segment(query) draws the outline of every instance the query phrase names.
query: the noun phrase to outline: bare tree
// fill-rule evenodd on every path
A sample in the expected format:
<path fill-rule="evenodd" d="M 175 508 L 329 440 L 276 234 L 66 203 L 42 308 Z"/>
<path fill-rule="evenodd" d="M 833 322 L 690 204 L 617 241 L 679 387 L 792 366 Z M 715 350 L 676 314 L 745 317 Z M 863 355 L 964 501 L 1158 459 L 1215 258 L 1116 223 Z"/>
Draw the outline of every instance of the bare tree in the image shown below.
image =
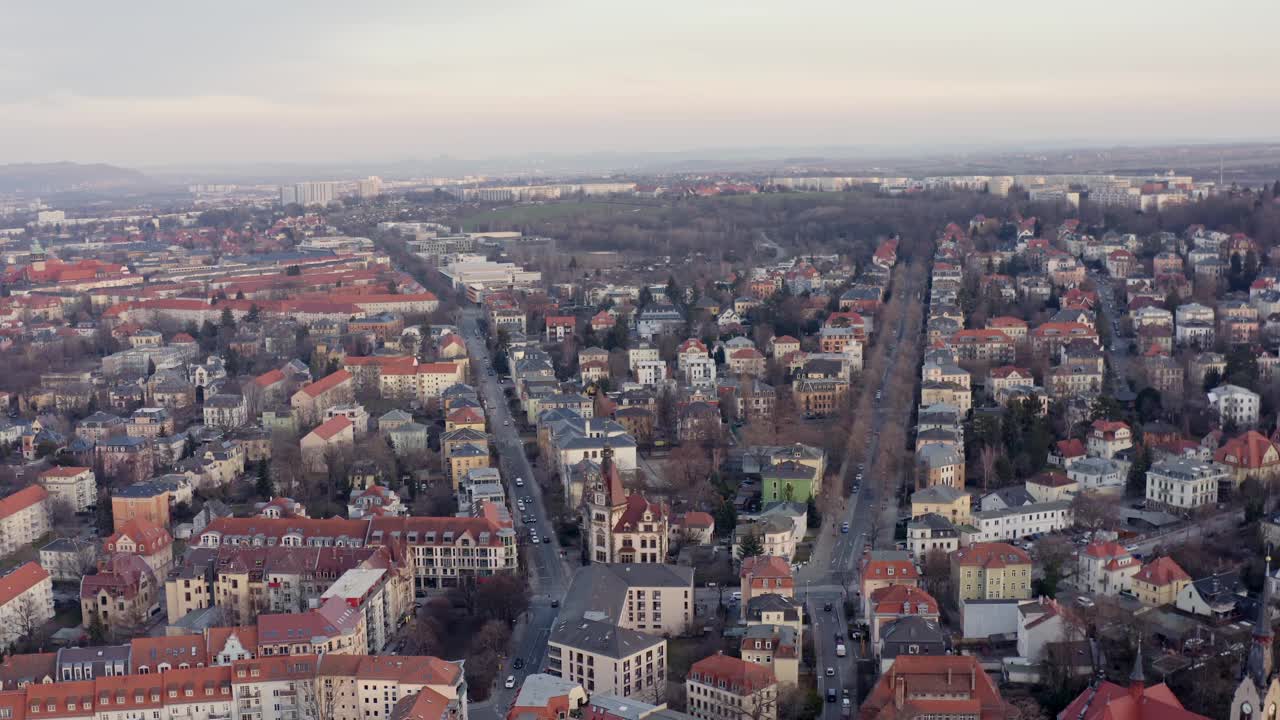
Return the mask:
<path fill-rule="evenodd" d="M 43 652 L 49 636 L 46 629 L 49 618 L 36 600 L 29 594 L 24 594 L 17 602 L 13 619 L 16 626 L 20 631 L 22 641 L 31 652 Z"/>
<path fill-rule="evenodd" d="M 993 481 L 996 477 L 996 466 L 999 454 L 995 447 L 988 445 L 984 445 L 979 453 L 979 460 L 982 472 L 983 490 L 985 492 L 989 491 Z"/>
<path fill-rule="evenodd" d="M 1113 499 L 1094 493 L 1081 492 L 1074 497 L 1071 503 L 1071 507 L 1076 524 L 1091 530 L 1113 529 L 1117 526 L 1119 519 L 1117 504 Z"/>

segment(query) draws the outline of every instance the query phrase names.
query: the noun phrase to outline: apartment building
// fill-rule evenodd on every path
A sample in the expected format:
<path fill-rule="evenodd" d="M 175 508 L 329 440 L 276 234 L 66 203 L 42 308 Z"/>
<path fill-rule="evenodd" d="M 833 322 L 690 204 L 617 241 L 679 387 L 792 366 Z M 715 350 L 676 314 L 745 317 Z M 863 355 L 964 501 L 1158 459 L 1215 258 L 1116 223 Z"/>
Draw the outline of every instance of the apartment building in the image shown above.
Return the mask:
<path fill-rule="evenodd" d="M 1254 427 L 1258 423 L 1260 408 L 1260 395 L 1245 388 L 1229 384 L 1214 387 L 1208 394 L 1209 405 L 1218 413 L 1221 424 L 1231 423 L 1242 428 Z"/>
<path fill-rule="evenodd" d="M 384 368 L 379 379 L 380 394 L 385 398 L 413 399 L 425 406 L 429 402 L 439 398 L 446 388 L 465 381 L 465 369 L 463 364 L 454 362 L 437 362 Z"/>
<path fill-rule="evenodd" d="M 1186 458 L 1162 460 L 1154 464 L 1147 473 L 1146 498 L 1149 503 L 1174 511 L 1186 512 L 1217 504 L 1220 490 L 1231 487 L 1233 483 L 1228 467 L 1216 463 L 1199 461 Z"/>
<path fill-rule="evenodd" d="M 778 683 L 773 670 L 763 665 L 719 653 L 700 660 L 692 665 L 686 679 L 686 705 L 688 713 L 699 720 L 777 720 Z"/>
<path fill-rule="evenodd" d="M 311 519 L 220 518 L 210 523 L 195 539 L 195 545 L 204 548 L 217 548 L 223 545 L 263 546 L 272 543 L 286 547 L 378 547 L 400 542 L 406 546 L 416 589 L 453 586 L 462 578 L 514 571 L 517 566 L 517 547 L 509 513 L 491 503 L 482 503 L 473 517 L 378 517 L 365 520 L 351 520 L 339 518 Z"/>
<path fill-rule="evenodd" d="M 598 693 L 653 703 L 662 702 L 665 695 L 667 651 L 666 638 L 621 628 L 610 622 L 570 616 L 562 611 L 549 636 L 546 669 L 548 674 L 582 685 L 591 696 Z"/>
<path fill-rule="evenodd" d="M 578 570 L 566 596 L 564 614 L 571 616 L 595 613 L 610 619 L 620 628 L 665 636 L 683 636 L 693 628 L 693 568 L 670 565 L 645 563 L 593 563 Z"/>
<path fill-rule="evenodd" d="M 328 408 L 353 401 L 354 381 L 352 374 L 344 370 L 338 370 L 321 379 L 305 385 L 291 396 L 290 404 L 299 420 L 308 426 L 319 422 Z"/>
<path fill-rule="evenodd" d="M 29 561 L 0 577 L 0 646 L 9 647 L 42 627 L 54 617 L 51 575 L 38 563 Z"/>
<path fill-rule="evenodd" d="M 1077 573 L 1079 581 L 1087 592 L 1110 596 L 1131 590 L 1132 586 L 1132 578 L 1141 570 L 1141 563 L 1123 546 L 1113 541 L 1093 541 L 1079 554 Z"/>
<path fill-rule="evenodd" d="M 991 678 L 974 656 L 962 655 L 937 656 L 921 655 L 899 655 L 887 672 L 881 675 L 860 708 L 858 717 L 862 720 L 905 717 L 922 718 L 964 718 L 968 720 L 1006 720 L 1009 716 L 1009 709 Z"/>
<path fill-rule="evenodd" d="M 951 571 L 952 583 L 961 602 L 969 600 L 1028 599 L 1031 595 L 1032 563 L 1030 556 L 1024 551 L 1006 543 L 995 542 L 976 544 L 956 551 L 951 557 Z"/>
<path fill-rule="evenodd" d="M 1034 535 L 1060 531 L 1071 527 L 1074 520 L 1070 500 L 1059 500 L 1043 503 L 1033 503 L 1012 507 L 972 512 L 969 526 L 960 530 L 960 545 L 969 545 L 1004 540 L 1016 540 Z"/>
<path fill-rule="evenodd" d="M 5 557 L 32 543 L 49 532 L 50 526 L 47 503 L 50 495 L 42 485 L 31 485 L 0 500 L 0 557 Z"/>
<path fill-rule="evenodd" d="M 74 512 L 85 512 L 95 505 L 97 500 L 97 490 L 96 477 L 90 467 L 56 466 L 41 473 L 38 480 L 49 494 L 49 502 L 63 503 Z"/>
<path fill-rule="evenodd" d="M 1132 578 L 1132 591 L 1139 601 L 1148 606 L 1163 606 L 1173 604 L 1184 587 L 1191 582 L 1190 576 L 1170 557 L 1164 556 L 1155 559 L 1143 566 Z"/>

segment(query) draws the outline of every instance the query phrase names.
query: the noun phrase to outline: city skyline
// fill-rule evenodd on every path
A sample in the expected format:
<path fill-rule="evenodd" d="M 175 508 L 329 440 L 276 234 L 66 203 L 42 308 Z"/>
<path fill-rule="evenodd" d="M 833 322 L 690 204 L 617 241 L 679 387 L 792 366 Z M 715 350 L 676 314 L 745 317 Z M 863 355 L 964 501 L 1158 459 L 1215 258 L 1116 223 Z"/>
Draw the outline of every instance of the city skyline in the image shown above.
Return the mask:
<path fill-rule="evenodd" d="M 1266 119 L 1280 109 L 1267 70 L 1268 32 L 1280 10 L 1260 2 L 1237 3 L 1232 13 L 1189 3 L 1164 3 L 1157 14 L 1143 7 L 1089 2 L 1067 7 L 1032 7 L 999 1 L 961 10 L 944 5 L 908 9 L 821 2 L 798 8 L 751 2 L 720 8 L 659 2 L 635 8 L 568 1 L 492 8 L 432 3 L 378 7 L 377 17 L 350 20 L 338 4 L 309 4 L 306 16 L 283 7 L 230 3 L 201 14 L 182 6 L 80 6 L 70 13 L 35 5 L 10 9 L 13 27 L 28 27 L 0 51 L 0 121 L 8 130 L 0 140 L 0 163 L 70 160 L 140 166 L 265 162 L 364 162 L 447 155 L 481 158 L 526 153 L 658 152 L 759 147 L 950 147 L 1269 140 L 1277 135 Z"/>

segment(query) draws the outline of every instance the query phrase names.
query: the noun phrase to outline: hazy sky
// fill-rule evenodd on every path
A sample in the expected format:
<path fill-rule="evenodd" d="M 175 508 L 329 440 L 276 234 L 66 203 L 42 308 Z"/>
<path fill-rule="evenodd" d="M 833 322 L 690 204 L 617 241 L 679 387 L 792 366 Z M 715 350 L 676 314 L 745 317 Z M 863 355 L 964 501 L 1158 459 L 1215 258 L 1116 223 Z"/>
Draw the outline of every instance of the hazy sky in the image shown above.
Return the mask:
<path fill-rule="evenodd" d="M 0 162 L 75 160 L 140 165 L 266 161 L 392 160 L 446 153 L 467 158 L 529 152 L 647 151 L 756 146 L 1182 141 L 1279 138 L 1280 83 L 1273 65 L 1280 6 L 1275 0 L 1181 1 L 925 1 L 581 0 L 361 2 L 185 2 L 16 0 L 3 4 L 4 38 L 0 45 Z"/>

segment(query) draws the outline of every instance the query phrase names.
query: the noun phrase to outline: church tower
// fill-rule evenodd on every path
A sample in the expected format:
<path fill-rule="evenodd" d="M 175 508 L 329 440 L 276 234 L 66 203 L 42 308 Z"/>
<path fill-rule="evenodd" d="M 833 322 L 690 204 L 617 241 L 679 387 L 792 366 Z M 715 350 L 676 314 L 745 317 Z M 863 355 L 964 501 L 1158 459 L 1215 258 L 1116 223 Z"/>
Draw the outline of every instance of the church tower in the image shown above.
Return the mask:
<path fill-rule="evenodd" d="M 617 519 L 625 508 L 626 498 L 618 470 L 613 461 L 613 449 L 606 444 L 601 453 L 601 460 L 598 473 L 594 473 L 585 492 L 584 515 L 584 526 L 587 530 L 588 559 L 592 562 L 615 562 L 613 531 Z"/>
<path fill-rule="evenodd" d="M 1252 640 L 1246 661 L 1242 666 L 1240 683 L 1234 695 L 1229 720 L 1280 720 L 1280 680 L 1276 676 L 1273 666 L 1273 632 L 1270 615 L 1271 589 L 1270 557 L 1268 556 L 1262 594 L 1252 634 Z"/>

